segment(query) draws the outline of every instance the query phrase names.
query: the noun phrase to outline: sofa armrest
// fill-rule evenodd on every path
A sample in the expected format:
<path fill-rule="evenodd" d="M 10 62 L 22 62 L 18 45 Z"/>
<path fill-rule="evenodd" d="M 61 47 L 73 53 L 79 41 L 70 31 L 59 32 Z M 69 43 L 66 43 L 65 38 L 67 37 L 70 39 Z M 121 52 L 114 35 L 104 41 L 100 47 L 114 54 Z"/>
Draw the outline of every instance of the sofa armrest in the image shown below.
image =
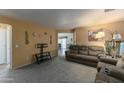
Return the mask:
<path fill-rule="evenodd" d="M 119 80 L 124 80 L 124 69 L 114 66 L 110 66 L 107 68 L 109 73 L 107 74 L 109 75 L 116 78 L 121 79 Z"/>
<path fill-rule="evenodd" d="M 71 52 L 69 51 L 65 51 L 65 56 L 69 56 L 67 55 Z"/>
<path fill-rule="evenodd" d="M 98 62 L 97 67 L 97 69 L 98 73 L 101 69 L 102 68 L 106 68 L 113 65 L 109 64 L 107 64 L 103 62 Z"/>
<path fill-rule="evenodd" d="M 109 77 L 105 72 L 105 67 L 102 67 L 98 73 L 96 75 L 95 82 L 98 83 L 109 83 Z"/>
<path fill-rule="evenodd" d="M 118 60 L 114 58 L 111 58 L 101 57 L 98 59 L 102 62 L 110 64 L 115 65 L 117 64 Z"/>
<path fill-rule="evenodd" d="M 97 55 L 97 58 L 100 59 L 101 57 L 105 57 L 105 54 L 103 53 L 101 53 Z"/>

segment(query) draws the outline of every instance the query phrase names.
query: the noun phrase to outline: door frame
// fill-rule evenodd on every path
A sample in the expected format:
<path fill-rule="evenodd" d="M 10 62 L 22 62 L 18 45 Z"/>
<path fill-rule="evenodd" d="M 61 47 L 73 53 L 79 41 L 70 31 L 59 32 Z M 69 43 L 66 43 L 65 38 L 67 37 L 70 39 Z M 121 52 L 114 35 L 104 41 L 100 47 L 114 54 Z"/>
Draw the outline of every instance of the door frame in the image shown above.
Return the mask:
<path fill-rule="evenodd" d="M 10 46 L 9 53 L 10 54 L 9 61 L 9 69 L 12 69 L 12 26 L 8 24 L 0 23 L 1 26 L 6 26 L 9 30 L 9 43 L 10 41 L 9 48 Z"/>
<path fill-rule="evenodd" d="M 73 33 L 73 44 L 76 44 L 76 31 L 71 32 L 73 31 L 66 31 L 68 32 L 64 31 L 60 31 L 62 32 L 57 31 L 56 35 L 57 39 L 56 37 L 57 41 L 56 39 L 57 43 L 57 57 L 58 55 L 58 50 L 59 52 L 58 47 L 58 38 L 59 40 L 58 34 L 61 33 Z"/>
<path fill-rule="evenodd" d="M 12 27 L 13 26 L 9 25 L 10 29 L 10 34 L 9 32 L 10 37 L 9 35 L 10 39 L 10 61 L 9 68 L 12 69 Z"/>

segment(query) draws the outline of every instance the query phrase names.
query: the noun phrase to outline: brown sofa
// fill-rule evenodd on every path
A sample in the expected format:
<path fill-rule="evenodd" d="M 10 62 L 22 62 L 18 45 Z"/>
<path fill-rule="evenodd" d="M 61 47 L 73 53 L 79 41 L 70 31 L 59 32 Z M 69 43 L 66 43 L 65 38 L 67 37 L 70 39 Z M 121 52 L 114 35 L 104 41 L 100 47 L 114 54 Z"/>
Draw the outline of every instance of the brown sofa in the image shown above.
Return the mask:
<path fill-rule="evenodd" d="M 98 70 L 98 72 L 96 76 L 95 82 L 98 83 L 123 83 L 124 81 L 124 69 L 118 67 L 113 65 L 102 63 L 104 62 L 100 62 L 99 61 L 98 66 L 102 66 L 100 70 Z"/>
<path fill-rule="evenodd" d="M 98 55 L 101 54 L 105 53 L 104 52 L 104 48 L 100 46 L 92 46 L 78 45 L 71 45 L 69 48 L 69 50 L 65 52 L 66 56 L 66 60 L 75 62 L 87 65 L 94 67 L 97 67 L 97 64 L 99 61 Z"/>

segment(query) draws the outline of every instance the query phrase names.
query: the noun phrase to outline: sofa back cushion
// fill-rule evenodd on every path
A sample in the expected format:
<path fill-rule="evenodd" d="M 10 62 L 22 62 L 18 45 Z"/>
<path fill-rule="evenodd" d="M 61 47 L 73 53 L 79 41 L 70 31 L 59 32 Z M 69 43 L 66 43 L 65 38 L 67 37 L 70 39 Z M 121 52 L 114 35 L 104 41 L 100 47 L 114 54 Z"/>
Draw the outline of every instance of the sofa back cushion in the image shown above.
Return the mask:
<path fill-rule="evenodd" d="M 88 55 L 88 46 L 81 45 L 83 46 L 79 46 L 79 54 L 86 55 Z"/>
<path fill-rule="evenodd" d="M 69 47 L 70 53 L 78 54 L 79 46 L 77 45 L 72 45 Z"/>
<path fill-rule="evenodd" d="M 88 50 L 89 54 L 89 55 L 94 56 L 98 56 L 96 55 L 100 54 L 104 53 L 104 48 L 100 46 L 89 46 L 89 52 Z"/>

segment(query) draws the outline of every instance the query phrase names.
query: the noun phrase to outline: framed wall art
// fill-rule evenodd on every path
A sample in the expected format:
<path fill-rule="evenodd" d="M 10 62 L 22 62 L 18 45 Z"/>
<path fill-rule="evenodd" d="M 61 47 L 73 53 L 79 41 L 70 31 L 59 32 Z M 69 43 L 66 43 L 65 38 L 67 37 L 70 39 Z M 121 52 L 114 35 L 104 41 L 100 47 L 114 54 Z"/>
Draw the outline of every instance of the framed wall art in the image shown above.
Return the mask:
<path fill-rule="evenodd" d="M 101 29 L 102 30 L 98 30 L 94 31 L 90 30 L 88 32 L 88 41 L 101 41 L 105 39 L 105 32 Z"/>

